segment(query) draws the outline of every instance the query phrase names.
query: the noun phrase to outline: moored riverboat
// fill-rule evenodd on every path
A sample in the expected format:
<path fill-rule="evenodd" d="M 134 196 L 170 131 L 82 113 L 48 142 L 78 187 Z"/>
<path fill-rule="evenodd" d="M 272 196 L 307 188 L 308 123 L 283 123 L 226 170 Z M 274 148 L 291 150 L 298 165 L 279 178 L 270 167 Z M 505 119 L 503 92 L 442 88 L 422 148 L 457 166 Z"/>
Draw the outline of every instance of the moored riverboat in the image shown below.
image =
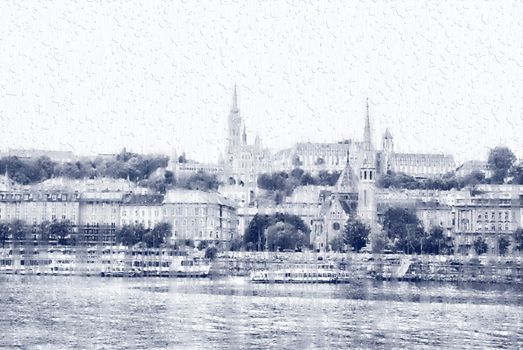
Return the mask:
<path fill-rule="evenodd" d="M 332 264 L 326 263 L 319 264 L 298 264 L 275 269 L 266 269 L 252 272 L 250 278 L 252 282 L 257 283 L 328 283 L 347 282 L 348 280 L 343 273 Z"/>

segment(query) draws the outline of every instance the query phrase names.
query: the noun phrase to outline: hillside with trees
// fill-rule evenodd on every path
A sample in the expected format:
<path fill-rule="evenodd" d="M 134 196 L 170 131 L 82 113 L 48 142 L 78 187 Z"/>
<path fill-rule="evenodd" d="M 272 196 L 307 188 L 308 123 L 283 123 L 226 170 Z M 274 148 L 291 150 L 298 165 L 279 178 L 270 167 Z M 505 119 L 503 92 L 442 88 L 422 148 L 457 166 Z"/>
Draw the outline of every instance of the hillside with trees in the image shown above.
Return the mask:
<path fill-rule="evenodd" d="M 296 168 L 288 173 L 283 171 L 272 173 L 263 173 L 258 177 L 257 184 L 259 188 L 267 191 L 268 197 L 278 204 L 282 202 L 284 197 L 291 195 L 298 186 L 314 185 L 327 186 L 334 186 L 338 179 L 341 172 L 334 172 L 320 171 L 317 176 L 312 175 L 300 168 Z"/>
<path fill-rule="evenodd" d="M 0 169 L 8 172 L 10 179 L 19 184 L 26 185 L 37 183 L 51 178 L 62 177 L 73 179 L 94 178 L 101 178 L 128 179 L 132 181 L 161 193 L 165 193 L 167 189 L 176 187 L 202 191 L 217 190 L 220 183 L 215 174 L 208 174 L 202 171 L 183 178 L 176 179 L 173 173 L 165 170 L 157 173 L 158 169 L 164 169 L 168 162 L 168 157 L 161 155 L 142 155 L 124 150 L 113 156 L 98 156 L 94 158 L 82 158 L 74 162 L 59 163 L 53 161 L 47 157 L 41 157 L 34 159 L 23 159 L 13 156 L 0 158 Z"/>

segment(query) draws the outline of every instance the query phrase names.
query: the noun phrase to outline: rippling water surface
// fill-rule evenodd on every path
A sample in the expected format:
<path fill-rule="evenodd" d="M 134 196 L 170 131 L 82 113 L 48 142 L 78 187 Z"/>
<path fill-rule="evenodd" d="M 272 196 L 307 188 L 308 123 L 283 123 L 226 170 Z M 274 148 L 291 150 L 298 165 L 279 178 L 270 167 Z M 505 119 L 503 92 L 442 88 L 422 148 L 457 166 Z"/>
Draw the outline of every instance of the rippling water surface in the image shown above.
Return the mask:
<path fill-rule="evenodd" d="M 468 349 L 501 348 L 514 349 L 523 348 L 523 289 L 517 286 L 470 284 L 459 285 L 435 283 L 379 282 L 366 281 L 343 285 L 256 285 L 240 278 L 212 279 L 107 279 L 88 277 L 0 276 L 0 348 L 66 349 L 70 348 L 127 349 L 244 349 L 276 348 L 281 349 L 362 348 L 402 349 L 407 348 L 451 348 Z"/>

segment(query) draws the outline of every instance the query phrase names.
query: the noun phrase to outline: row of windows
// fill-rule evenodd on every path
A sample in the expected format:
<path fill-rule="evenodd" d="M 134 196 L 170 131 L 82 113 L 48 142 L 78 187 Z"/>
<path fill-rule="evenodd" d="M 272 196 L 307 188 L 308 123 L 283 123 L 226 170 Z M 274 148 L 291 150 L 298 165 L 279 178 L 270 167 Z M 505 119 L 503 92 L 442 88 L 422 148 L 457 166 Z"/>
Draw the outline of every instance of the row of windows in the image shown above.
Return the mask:
<path fill-rule="evenodd" d="M 51 215 L 50 221 L 54 221 L 59 219 L 63 220 L 67 220 L 68 219 L 74 222 L 76 218 L 74 215 L 73 215 L 68 218 L 67 215 L 61 215 L 61 217 L 57 215 Z M 10 215 L 9 213 L 6 215 L 2 216 L 2 214 L 0 214 L 0 220 L 4 219 L 8 220 L 13 219 L 20 219 L 21 217 L 18 213 L 14 215 Z M 34 225 L 37 221 L 37 218 L 33 216 L 30 216 L 28 221 L 32 221 Z M 42 216 L 41 219 L 43 221 L 48 220 L 48 216 Z M 25 218 L 29 217 L 26 215 L 24 215 L 24 219 Z"/>
<path fill-rule="evenodd" d="M 54 200 L 52 201 L 58 200 L 65 201 L 73 199 L 71 198 L 78 199 L 80 194 L 71 195 L 65 194 L 48 194 L 50 193 L 44 194 L 31 194 L 27 193 L 22 195 L 23 194 L 2 193 L 0 196 L 0 200 L 23 200 L 28 200 L 32 199 L 47 200 Z"/>
<path fill-rule="evenodd" d="M 209 211 L 207 207 L 200 208 L 202 207 L 191 208 L 179 207 L 177 208 L 170 208 L 169 213 L 171 215 L 175 215 L 175 214 L 179 216 L 183 215 L 187 216 L 192 215 L 200 216 L 198 215 L 208 215 Z M 152 212 L 150 211 L 136 209 L 133 214 L 136 216 L 140 216 L 144 217 L 150 214 Z M 134 211 L 128 210 L 130 211 L 124 210 L 122 212 L 122 216 L 132 215 Z M 159 210 L 155 209 L 153 212 L 154 216 L 157 217 L 159 216 Z M 166 208 L 163 208 L 163 215 L 167 215 L 168 211 Z"/>
<path fill-rule="evenodd" d="M 510 215 L 508 211 L 502 212 L 501 211 L 497 213 L 498 221 L 502 221 L 504 218 L 504 221 L 510 221 Z M 489 219 L 489 212 L 484 212 L 484 214 L 479 213 L 477 219 L 478 222 L 481 222 L 483 220 L 488 221 Z M 490 214 L 490 220 L 495 220 L 496 216 L 496 212 L 492 211 Z"/>
<path fill-rule="evenodd" d="M 142 217 L 149 216 L 151 216 L 151 212 L 149 211 L 147 211 L 147 216 L 145 210 L 141 210 L 141 211 L 137 209 L 138 210 L 134 210 L 134 216 L 140 216 L 140 212 Z M 154 216 L 157 217 L 159 216 L 159 210 L 157 209 L 156 208 L 153 212 Z M 126 217 L 128 213 L 126 209 L 122 212 L 122 216 Z M 133 211 L 129 211 L 129 212 L 130 217 L 133 213 Z"/>
<path fill-rule="evenodd" d="M 133 225 L 141 224 L 147 227 L 151 227 L 159 223 L 159 221 L 155 220 L 147 220 L 147 221 L 143 219 L 141 220 L 124 220 L 126 219 L 122 220 L 122 225 Z"/>
<path fill-rule="evenodd" d="M 201 238 L 218 239 L 220 238 L 220 234 L 216 230 L 216 232 L 211 231 L 210 230 L 208 235 L 206 234 L 204 235 L 203 231 L 186 231 L 182 230 L 182 231 L 175 230 L 173 233 L 173 237 L 181 239 L 182 238 Z"/>

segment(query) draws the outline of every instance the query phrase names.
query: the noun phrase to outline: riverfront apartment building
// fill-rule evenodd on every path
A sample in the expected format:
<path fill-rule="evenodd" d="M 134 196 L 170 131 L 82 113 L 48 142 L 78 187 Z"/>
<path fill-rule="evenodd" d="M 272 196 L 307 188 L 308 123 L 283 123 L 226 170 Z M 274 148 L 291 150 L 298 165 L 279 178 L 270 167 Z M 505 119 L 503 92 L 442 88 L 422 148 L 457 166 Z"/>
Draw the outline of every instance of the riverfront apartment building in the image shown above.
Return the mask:
<path fill-rule="evenodd" d="M 225 242 L 237 235 L 238 220 L 236 210 L 236 203 L 217 193 L 209 193 L 200 191 L 178 190 L 170 191 L 166 195 L 137 193 L 120 191 L 90 191 L 83 192 L 54 189 L 43 190 L 35 185 L 33 189 L 27 187 L 15 188 L 0 183 L 0 222 L 12 222 L 20 219 L 29 227 L 34 241 L 38 241 L 38 226 L 44 222 L 70 222 L 75 241 L 90 245 L 105 245 L 115 243 L 116 230 L 124 225 L 142 224 L 147 230 L 162 222 L 169 222 L 172 226 L 172 236 L 174 240 L 214 241 Z"/>
<path fill-rule="evenodd" d="M 380 218 L 388 207 L 397 206 L 414 209 L 418 217 L 422 222 L 426 230 L 434 226 L 442 227 L 447 235 L 454 237 L 456 252 L 466 254 L 471 252 L 474 240 L 480 237 L 485 239 L 489 247 L 490 253 L 497 253 L 497 242 L 502 236 L 512 242 L 514 231 L 523 225 L 523 185 L 478 185 L 473 189 L 454 190 L 448 191 L 426 190 L 380 190 L 377 195 L 378 207 L 378 217 Z"/>
<path fill-rule="evenodd" d="M 38 225 L 45 221 L 63 221 L 68 220 L 74 225 L 78 225 L 79 221 L 80 194 L 75 192 L 61 191 L 51 191 L 5 190 L 0 192 L 0 222 L 8 222 L 17 220 L 21 220 L 30 225 Z"/>
<path fill-rule="evenodd" d="M 212 241 L 226 242 L 232 240 L 238 233 L 238 218 L 236 209 L 237 207 L 236 203 L 215 192 L 210 192 L 183 190 L 175 190 L 167 192 L 162 204 L 163 221 L 170 223 L 172 226 L 172 239 L 175 240 Z"/>
<path fill-rule="evenodd" d="M 154 195 L 153 194 L 143 195 L 129 194 L 124 197 L 120 203 L 119 212 L 120 210 L 120 221 L 119 226 L 141 224 L 147 229 L 151 229 L 162 221 L 162 210 L 163 196 L 158 194 Z"/>

